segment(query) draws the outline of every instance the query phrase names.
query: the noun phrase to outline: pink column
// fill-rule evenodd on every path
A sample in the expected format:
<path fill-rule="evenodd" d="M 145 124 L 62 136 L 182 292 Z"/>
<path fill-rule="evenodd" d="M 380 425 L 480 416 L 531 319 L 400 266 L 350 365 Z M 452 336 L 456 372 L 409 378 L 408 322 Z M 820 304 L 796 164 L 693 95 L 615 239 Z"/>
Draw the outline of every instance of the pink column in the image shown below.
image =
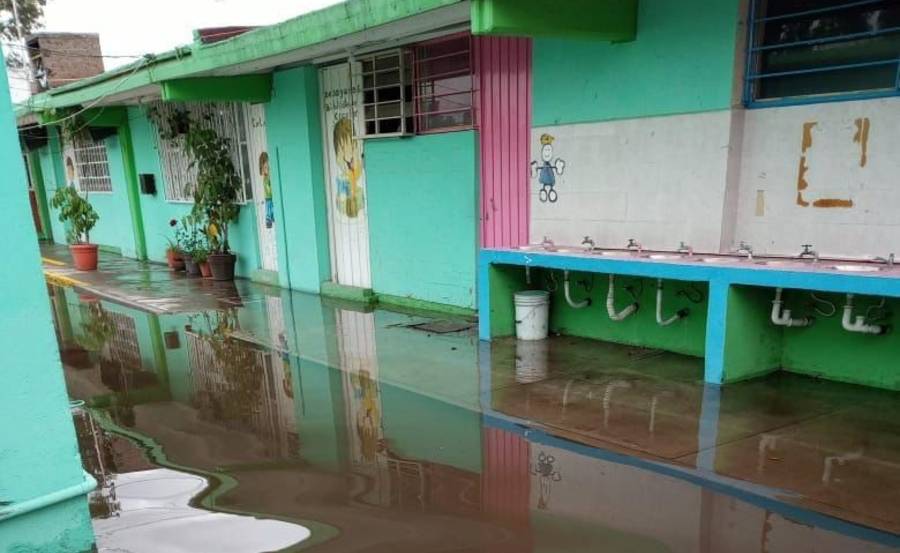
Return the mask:
<path fill-rule="evenodd" d="M 476 66 L 476 74 L 478 81 L 478 126 L 480 131 L 481 191 L 481 242 L 483 247 L 513 247 L 526 244 L 529 238 L 529 184 L 528 165 L 531 119 L 531 61 L 532 41 L 526 38 L 486 37 L 474 37 Z"/>

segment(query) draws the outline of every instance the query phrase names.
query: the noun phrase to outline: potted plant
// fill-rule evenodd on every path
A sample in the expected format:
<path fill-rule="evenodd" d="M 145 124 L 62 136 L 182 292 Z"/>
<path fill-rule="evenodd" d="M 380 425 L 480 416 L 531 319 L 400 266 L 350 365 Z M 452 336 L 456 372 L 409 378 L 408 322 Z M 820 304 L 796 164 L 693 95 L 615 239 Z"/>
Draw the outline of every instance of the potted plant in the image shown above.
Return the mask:
<path fill-rule="evenodd" d="M 203 235 L 198 223 L 197 218 L 192 215 L 187 215 L 181 219 L 180 225 L 176 232 L 176 239 L 178 247 L 181 250 L 186 272 L 188 276 L 201 276 L 201 272 L 197 257 L 201 256 L 204 262 L 206 257 Z"/>
<path fill-rule="evenodd" d="M 213 279 L 217 281 L 233 280 L 237 256 L 229 250 L 229 225 L 238 219 L 240 207 L 238 203 L 242 182 L 234 166 L 229 149 L 229 140 L 219 136 L 215 130 L 193 123 L 189 128 L 185 142 L 193 166 L 197 167 L 197 177 L 194 195 L 194 207 L 192 213 L 197 219 L 205 221 L 210 250 L 208 259 Z"/>
<path fill-rule="evenodd" d="M 209 278 L 212 276 L 210 266 L 208 260 L 209 252 L 208 248 L 200 246 L 192 252 L 192 256 L 193 260 L 198 266 L 200 273 L 203 278 Z"/>
<path fill-rule="evenodd" d="M 92 271 L 97 269 L 98 257 L 98 246 L 89 242 L 89 233 L 100 218 L 86 198 L 81 197 L 74 187 L 66 186 L 57 190 L 51 200 L 50 205 L 55 209 L 59 209 L 59 222 L 70 222 L 70 227 L 66 234 L 76 269 L 83 271 Z"/>
<path fill-rule="evenodd" d="M 166 237 L 167 243 L 168 243 L 166 251 L 167 264 L 172 271 L 180 271 L 185 269 L 185 265 L 183 255 L 183 251 L 179 245 L 178 240 L 178 231 L 176 228 L 176 235 L 174 239 L 172 238 Z M 175 227 L 178 223 L 176 219 L 172 219 L 168 222 L 171 227 Z"/>

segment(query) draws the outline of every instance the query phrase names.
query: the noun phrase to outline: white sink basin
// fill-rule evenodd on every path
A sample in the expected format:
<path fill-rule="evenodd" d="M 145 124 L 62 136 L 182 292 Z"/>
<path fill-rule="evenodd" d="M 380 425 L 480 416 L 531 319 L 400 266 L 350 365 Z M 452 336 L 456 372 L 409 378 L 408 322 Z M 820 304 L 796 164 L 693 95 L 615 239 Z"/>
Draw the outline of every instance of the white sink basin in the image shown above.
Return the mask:
<path fill-rule="evenodd" d="M 631 257 L 633 254 L 633 252 L 623 251 L 602 251 L 598 252 L 594 252 L 598 255 L 608 257 Z"/>
<path fill-rule="evenodd" d="M 762 265 L 777 267 L 786 266 L 799 266 L 804 263 L 792 260 L 769 260 L 767 261 L 758 261 L 755 263 Z"/>
<path fill-rule="evenodd" d="M 673 260 L 682 259 L 683 256 L 676 254 L 652 254 L 646 257 L 652 260 Z"/>
<path fill-rule="evenodd" d="M 707 257 L 700 260 L 705 263 L 716 264 L 722 264 L 735 263 L 741 260 L 734 257 Z"/>
<path fill-rule="evenodd" d="M 533 251 L 544 250 L 545 248 L 541 245 L 534 244 L 530 244 L 530 245 L 519 246 L 518 248 L 519 250 L 528 251 Z"/>
<path fill-rule="evenodd" d="M 850 264 L 842 264 L 840 265 L 834 265 L 832 268 L 835 270 L 845 272 L 877 272 L 882 270 L 882 268 L 877 266 L 870 265 Z"/>

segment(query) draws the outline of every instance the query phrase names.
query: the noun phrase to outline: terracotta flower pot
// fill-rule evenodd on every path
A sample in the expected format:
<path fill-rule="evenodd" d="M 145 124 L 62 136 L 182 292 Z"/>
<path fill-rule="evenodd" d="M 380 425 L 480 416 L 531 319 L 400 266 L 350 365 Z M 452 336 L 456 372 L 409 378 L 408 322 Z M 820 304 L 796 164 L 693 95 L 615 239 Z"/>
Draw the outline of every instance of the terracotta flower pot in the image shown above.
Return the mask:
<path fill-rule="evenodd" d="M 213 280 L 218 281 L 229 281 L 234 279 L 236 259 L 236 255 L 229 253 L 214 253 L 209 255 L 208 260 L 212 273 Z"/>
<path fill-rule="evenodd" d="M 208 260 L 198 264 L 201 274 L 203 278 L 210 278 L 212 275 L 211 269 Z"/>
<path fill-rule="evenodd" d="M 93 271 L 97 269 L 98 261 L 98 246 L 95 244 L 70 244 L 70 251 L 72 255 L 75 268 L 82 271 Z"/>
<path fill-rule="evenodd" d="M 167 263 L 169 267 L 172 271 L 180 271 L 185 269 L 185 265 L 184 260 L 182 255 L 179 251 L 170 249 L 166 251 Z"/>

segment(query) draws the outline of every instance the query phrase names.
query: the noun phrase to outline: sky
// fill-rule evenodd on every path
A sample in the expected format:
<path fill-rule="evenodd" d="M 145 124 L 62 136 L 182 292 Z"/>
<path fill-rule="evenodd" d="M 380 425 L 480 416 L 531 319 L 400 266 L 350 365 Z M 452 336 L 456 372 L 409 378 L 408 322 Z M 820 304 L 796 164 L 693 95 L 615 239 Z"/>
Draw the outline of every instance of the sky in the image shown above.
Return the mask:
<path fill-rule="evenodd" d="M 197 28 L 233 25 L 264 25 L 276 23 L 319 8 L 338 3 L 340 0 L 154 0 L 150 2 L 139 2 L 135 0 L 48 0 L 45 10 L 43 31 L 72 32 L 99 32 L 103 55 L 130 55 L 139 56 L 146 53 L 158 53 L 192 41 L 192 31 Z M 25 81 L 10 74 L 13 97 L 17 102 L 27 95 Z M 106 70 L 131 61 L 132 58 L 104 58 Z"/>

